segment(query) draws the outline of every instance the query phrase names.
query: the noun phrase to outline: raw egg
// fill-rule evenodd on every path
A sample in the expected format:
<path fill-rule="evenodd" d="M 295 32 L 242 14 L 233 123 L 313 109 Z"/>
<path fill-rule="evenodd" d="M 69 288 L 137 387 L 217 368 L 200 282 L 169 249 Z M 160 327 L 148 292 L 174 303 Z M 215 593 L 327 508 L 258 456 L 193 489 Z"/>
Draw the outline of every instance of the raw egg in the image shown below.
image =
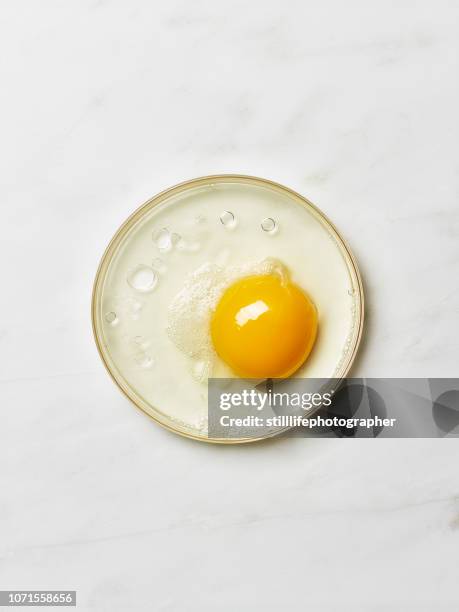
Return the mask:
<path fill-rule="evenodd" d="M 346 245 L 322 214 L 305 200 L 289 191 L 266 181 L 233 176 L 200 179 L 166 192 L 141 208 L 123 225 L 107 251 L 96 280 L 93 307 L 93 322 L 99 349 L 108 368 L 119 385 L 136 404 L 159 421 L 175 431 L 201 439 L 209 439 L 208 420 L 209 410 L 217 385 L 231 392 L 250 381 L 252 388 L 267 378 L 335 379 L 341 377 L 352 361 L 361 332 L 362 318 L 361 290 L 356 267 Z"/>

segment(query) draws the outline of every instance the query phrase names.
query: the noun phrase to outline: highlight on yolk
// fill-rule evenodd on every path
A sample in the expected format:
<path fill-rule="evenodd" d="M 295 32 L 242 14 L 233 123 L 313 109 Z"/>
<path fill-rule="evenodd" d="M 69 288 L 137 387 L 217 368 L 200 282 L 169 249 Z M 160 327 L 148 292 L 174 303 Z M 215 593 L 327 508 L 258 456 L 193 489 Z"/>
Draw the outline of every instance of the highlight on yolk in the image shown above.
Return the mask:
<path fill-rule="evenodd" d="M 216 352 L 231 368 L 237 374 L 245 378 L 286 378 L 295 372 L 304 362 L 310 353 L 317 335 L 317 312 L 315 306 L 305 293 L 296 285 L 285 279 L 273 274 L 243 277 L 228 288 L 219 301 L 211 321 L 211 335 Z"/>

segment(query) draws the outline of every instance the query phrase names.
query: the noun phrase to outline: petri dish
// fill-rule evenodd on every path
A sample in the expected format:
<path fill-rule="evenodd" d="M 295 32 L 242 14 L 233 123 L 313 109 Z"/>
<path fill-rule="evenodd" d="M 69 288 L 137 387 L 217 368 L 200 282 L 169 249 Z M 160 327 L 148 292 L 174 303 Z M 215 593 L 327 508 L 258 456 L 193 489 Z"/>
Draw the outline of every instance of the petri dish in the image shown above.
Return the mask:
<path fill-rule="evenodd" d="M 185 346 L 178 346 L 171 335 L 171 305 L 196 272 L 206 265 L 217 267 L 223 275 L 227 269 L 245 270 L 266 260 L 280 261 L 288 268 L 292 279 L 309 294 L 317 306 L 319 317 L 319 332 L 312 353 L 294 377 L 302 377 L 340 380 L 348 374 L 357 352 L 362 333 L 364 316 L 364 297 L 361 275 L 349 247 L 329 219 L 306 198 L 288 188 L 268 180 L 244 175 L 216 175 L 194 179 L 169 188 L 150 199 L 132 214 L 117 231 L 103 255 L 95 278 L 92 301 L 92 322 L 95 341 L 105 367 L 122 392 L 138 407 L 160 424 L 173 432 L 201 441 L 230 444 L 256 441 L 261 438 L 216 439 L 207 437 L 207 378 L 213 375 L 216 365 L 193 351 L 195 333 L 208 333 L 204 328 L 206 295 L 198 296 L 197 308 L 202 317 L 196 321 L 190 316 L 196 309 L 196 299 L 185 324 Z"/>

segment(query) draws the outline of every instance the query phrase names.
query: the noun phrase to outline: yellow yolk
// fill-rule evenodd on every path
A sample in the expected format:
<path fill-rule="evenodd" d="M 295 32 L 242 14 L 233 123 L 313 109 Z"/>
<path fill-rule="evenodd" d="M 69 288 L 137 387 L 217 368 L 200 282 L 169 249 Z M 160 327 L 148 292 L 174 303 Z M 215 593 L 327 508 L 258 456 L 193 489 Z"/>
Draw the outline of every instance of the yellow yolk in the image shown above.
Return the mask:
<path fill-rule="evenodd" d="M 216 352 L 231 368 L 238 375 L 247 378 L 285 378 L 294 373 L 304 362 L 312 349 L 317 333 L 317 312 L 314 305 L 298 286 L 275 275 L 269 274 L 242 278 L 227 289 L 219 301 L 211 321 L 211 335 Z"/>

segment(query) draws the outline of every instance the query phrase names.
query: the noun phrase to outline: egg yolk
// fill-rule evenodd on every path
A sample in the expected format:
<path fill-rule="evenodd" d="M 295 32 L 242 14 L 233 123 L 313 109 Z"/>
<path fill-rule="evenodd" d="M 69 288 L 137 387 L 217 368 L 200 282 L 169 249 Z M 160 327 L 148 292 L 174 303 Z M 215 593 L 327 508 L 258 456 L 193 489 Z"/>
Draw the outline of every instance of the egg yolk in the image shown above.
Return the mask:
<path fill-rule="evenodd" d="M 229 287 L 221 297 L 211 320 L 211 336 L 216 352 L 230 367 L 237 374 L 245 378 L 285 378 L 294 373 L 305 361 L 312 349 L 317 333 L 317 312 L 314 304 L 298 286 L 273 274 L 244 277 Z"/>

